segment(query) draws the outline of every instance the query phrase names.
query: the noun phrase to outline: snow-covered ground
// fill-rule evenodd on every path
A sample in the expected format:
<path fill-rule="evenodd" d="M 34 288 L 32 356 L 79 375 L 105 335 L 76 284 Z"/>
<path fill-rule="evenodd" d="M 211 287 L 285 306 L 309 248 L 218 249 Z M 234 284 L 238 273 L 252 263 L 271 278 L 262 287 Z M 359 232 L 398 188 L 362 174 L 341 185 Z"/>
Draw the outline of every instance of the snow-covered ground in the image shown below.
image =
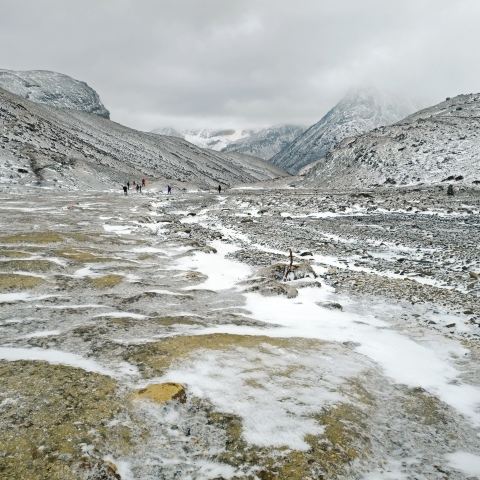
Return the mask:
<path fill-rule="evenodd" d="M 30 364 L 51 366 L 52 381 L 65 372 L 58 365 L 81 370 L 83 378 L 104 378 L 115 382 L 115 394 L 122 406 L 104 424 L 127 429 L 133 441 L 123 450 L 106 435 L 90 437 L 95 446 L 73 443 L 73 452 L 89 452 L 92 464 L 109 459 L 126 479 L 183 478 L 259 478 L 267 473 L 282 478 L 316 478 L 329 471 L 327 478 L 368 480 L 449 478 L 464 480 L 480 476 L 480 380 L 478 366 L 478 290 L 462 281 L 476 274 L 477 264 L 461 234 L 469 231 L 469 241 L 475 246 L 478 200 L 461 198 L 448 208 L 434 200 L 436 216 L 412 209 L 387 196 L 366 207 L 367 199 L 304 197 L 284 192 L 237 190 L 223 195 L 188 193 L 169 196 L 146 193 L 127 197 L 110 193 L 66 194 L 29 190 L 1 195 L 0 217 L 10 219 L 0 237 L 1 332 L 0 368 L 27 372 Z M 187 401 L 160 405 L 141 400 L 129 401 L 137 390 L 166 381 L 185 385 Z M 0 428 L 14 428 L 18 436 L 35 434 L 36 423 L 11 423 L 3 409 L 15 402 L 30 409 L 30 398 L 18 394 L 19 385 L 9 382 L 0 395 Z M 318 277 L 281 282 L 262 269 L 278 262 L 287 264 L 288 247 L 294 249 L 295 263 L 306 262 Z M 439 248 L 454 224 L 457 230 L 446 253 Z M 40 370 L 28 377 L 33 390 L 41 378 Z M 419 271 L 418 262 L 429 260 L 430 275 Z M 404 225 L 413 221 L 422 228 L 411 235 Z M 35 403 L 43 406 L 45 392 L 37 391 Z M 417 205 L 418 193 L 403 200 Z M 281 294 L 285 284 L 296 294 Z"/>

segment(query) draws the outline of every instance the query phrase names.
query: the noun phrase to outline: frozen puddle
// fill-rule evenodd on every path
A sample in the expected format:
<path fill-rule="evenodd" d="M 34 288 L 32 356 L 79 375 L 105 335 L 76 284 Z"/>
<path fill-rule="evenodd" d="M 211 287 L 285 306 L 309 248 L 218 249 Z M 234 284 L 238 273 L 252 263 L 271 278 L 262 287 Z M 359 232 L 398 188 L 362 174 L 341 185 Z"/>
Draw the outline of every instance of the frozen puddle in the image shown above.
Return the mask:
<path fill-rule="evenodd" d="M 27 292 L 15 292 L 13 293 L 0 294 L 0 303 L 6 303 L 25 302 L 41 300 L 49 298 L 59 297 L 55 295 L 33 295 Z"/>
<path fill-rule="evenodd" d="M 131 226 L 127 226 L 115 225 L 104 224 L 103 227 L 106 232 L 120 234 L 118 235 L 125 234 L 129 234 L 133 231 Z"/>
<path fill-rule="evenodd" d="M 88 372 L 97 373 L 114 377 L 116 373 L 109 369 L 104 367 L 93 360 L 82 357 L 79 355 L 52 349 L 28 348 L 0 347 L 0 359 L 10 361 L 26 360 L 37 361 L 45 361 L 52 364 L 69 366 L 83 369 Z"/>
<path fill-rule="evenodd" d="M 480 455 L 475 455 L 467 452 L 459 451 L 453 453 L 446 456 L 448 462 L 450 466 L 454 468 L 454 469 L 474 478 L 480 478 Z"/>
<path fill-rule="evenodd" d="M 211 253 L 197 252 L 192 256 L 183 257 L 176 262 L 176 266 L 181 269 L 188 270 L 195 270 L 207 275 L 208 278 L 202 283 L 193 287 L 187 287 L 186 290 L 191 289 L 202 289 L 218 291 L 231 289 L 235 287 L 237 283 L 251 275 L 252 270 L 248 265 L 226 258 L 228 254 L 238 251 L 238 247 L 221 241 L 214 241 L 210 245 L 217 250 L 216 254 Z"/>

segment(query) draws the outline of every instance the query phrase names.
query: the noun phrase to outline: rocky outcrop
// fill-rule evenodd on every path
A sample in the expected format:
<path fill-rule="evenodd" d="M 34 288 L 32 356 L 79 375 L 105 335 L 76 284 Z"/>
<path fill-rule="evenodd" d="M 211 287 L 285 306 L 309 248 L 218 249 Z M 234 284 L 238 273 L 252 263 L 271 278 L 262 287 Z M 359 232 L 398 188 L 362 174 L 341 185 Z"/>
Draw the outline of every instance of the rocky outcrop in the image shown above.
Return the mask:
<path fill-rule="evenodd" d="M 59 108 L 71 109 L 83 112 L 95 114 L 105 118 L 109 118 L 109 112 L 102 103 L 97 92 L 86 83 L 75 79 L 67 75 L 56 72 L 41 70 L 16 71 L 0 69 L 0 87 L 10 92 L 34 102 L 48 105 Z"/>

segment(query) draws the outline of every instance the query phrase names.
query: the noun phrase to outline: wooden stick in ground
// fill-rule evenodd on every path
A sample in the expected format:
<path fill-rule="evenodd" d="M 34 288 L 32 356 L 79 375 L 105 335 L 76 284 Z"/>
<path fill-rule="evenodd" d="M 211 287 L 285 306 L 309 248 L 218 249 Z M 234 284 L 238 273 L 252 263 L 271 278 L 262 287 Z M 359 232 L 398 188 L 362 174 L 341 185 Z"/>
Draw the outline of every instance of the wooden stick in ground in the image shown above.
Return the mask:
<path fill-rule="evenodd" d="M 287 279 L 288 274 L 292 271 L 293 263 L 293 254 L 292 249 L 289 249 L 290 264 L 289 265 L 285 267 L 285 273 L 284 271 L 283 281 L 286 281 Z"/>

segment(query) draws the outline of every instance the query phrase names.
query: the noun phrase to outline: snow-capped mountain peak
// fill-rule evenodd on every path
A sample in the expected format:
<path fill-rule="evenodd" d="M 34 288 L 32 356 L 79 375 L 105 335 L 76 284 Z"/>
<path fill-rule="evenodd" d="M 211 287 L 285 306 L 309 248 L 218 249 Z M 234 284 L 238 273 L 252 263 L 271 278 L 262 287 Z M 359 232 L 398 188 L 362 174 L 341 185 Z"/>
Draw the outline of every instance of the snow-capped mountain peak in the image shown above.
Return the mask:
<path fill-rule="evenodd" d="M 368 131 L 382 125 L 388 125 L 397 121 L 416 110 L 410 102 L 380 91 L 373 87 L 351 89 L 331 110 L 324 115 L 320 121 L 309 128 L 300 136 L 271 159 L 274 164 L 286 169 L 292 173 L 296 173 L 309 164 L 323 157 L 339 142 L 347 137 Z"/>

